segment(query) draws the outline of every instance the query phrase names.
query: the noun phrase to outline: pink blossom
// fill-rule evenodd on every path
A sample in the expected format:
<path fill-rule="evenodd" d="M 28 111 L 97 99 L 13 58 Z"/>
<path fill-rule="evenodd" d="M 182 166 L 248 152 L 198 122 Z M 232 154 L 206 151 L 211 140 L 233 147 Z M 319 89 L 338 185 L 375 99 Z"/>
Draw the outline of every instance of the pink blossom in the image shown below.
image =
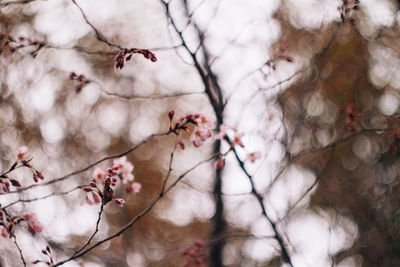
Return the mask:
<path fill-rule="evenodd" d="M 115 202 L 121 207 L 123 207 L 125 204 L 126 203 L 124 199 L 120 198 L 116 198 L 118 199 L 115 199 Z"/>
<path fill-rule="evenodd" d="M 245 135 L 244 134 L 243 132 L 238 133 L 240 132 L 235 132 L 234 139 L 233 138 L 233 143 L 238 145 L 242 147 L 244 147 L 244 145 L 241 138 Z"/>
<path fill-rule="evenodd" d="M 182 140 L 178 137 L 177 139 L 177 143 L 183 151 L 185 148 L 185 146 Z"/>
<path fill-rule="evenodd" d="M 101 169 L 102 168 L 96 167 L 92 175 L 92 178 L 96 180 L 100 180 L 100 181 L 104 182 L 104 181 L 106 177 L 106 172 Z"/>
<path fill-rule="evenodd" d="M 100 204 L 102 199 L 101 198 L 99 195 L 93 192 L 92 195 L 94 204 Z"/>
<path fill-rule="evenodd" d="M 91 192 L 92 190 L 92 188 L 87 186 L 82 188 L 84 189 L 83 190 L 86 192 Z"/>
<path fill-rule="evenodd" d="M 92 192 L 88 194 L 82 202 L 81 204 L 83 205 L 84 204 L 93 205 L 100 204 L 102 199 L 101 198 L 97 193 L 92 191 Z"/>
<path fill-rule="evenodd" d="M 174 116 L 175 113 L 174 110 L 170 110 L 168 113 L 168 116 L 170 120 L 172 120 Z"/>
<path fill-rule="evenodd" d="M 1 228 L 0 235 L 5 238 L 9 238 L 10 236 L 10 234 L 4 226 L 0 226 Z"/>
<path fill-rule="evenodd" d="M 117 174 L 121 175 L 122 179 L 122 181 L 125 185 L 128 181 L 133 181 L 134 179 L 132 172 L 134 168 L 133 164 L 131 162 L 127 161 L 127 157 L 125 156 L 122 157 L 113 161 L 113 163 L 114 165 L 119 167 L 117 171 Z"/>
<path fill-rule="evenodd" d="M 255 152 L 249 153 L 247 156 L 246 160 L 248 160 L 252 163 L 255 163 L 255 161 L 261 158 L 261 152 L 257 151 Z"/>
<path fill-rule="evenodd" d="M 199 114 L 199 116 L 197 120 L 198 124 L 198 126 L 203 127 L 209 129 L 215 128 L 214 127 L 216 119 L 214 116 L 202 114 Z"/>
<path fill-rule="evenodd" d="M 39 179 L 43 180 L 44 179 L 44 175 L 39 171 L 36 171 L 36 175 L 37 175 Z"/>
<path fill-rule="evenodd" d="M 140 183 L 136 182 L 135 182 L 130 185 L 130 186 L 126 188 L 126 192 L 130 194 L 134 194 L 140 192 L 142 185 Z"/>
<path fill-rule="evenodd" d="M 203 127 L 195 127 L 190 137 L 190 141 L 194 144 L 195 147 L 198 147 L 202 145 L 206 140 L 212 136 L 212 134 L 211 130 Z"/>
<path fill-rule="evenodd" d="M 27 147 L 26 146 L 23 146 L 19 147 L 16 151 L 16 152 L 18 159 L 19 160 L 23 163 L 25 163 L 31 156 L 29 151 Z"/>
<path fill-rule="evenodd" d="M 89 205 L 93 205 L 94 204 L 88 197 L 87 195 L 85 198 L 81 203 L 81 205 L 88 204 Z"/>
<path fill-rule="evenodd" d="M 33 213 L 27 213 L 29 214 L 25 214 L 23 217 L 26 222 L 28 226 L 28 230 L 33 234 L 42 232 L 43 228 L 43 226 L 38 222 L 35 214 Z"/>
<path fill-rule="evenodd" d="M 220 139 L 224 138 L 225 134 L 226 136 L 226 131 L 230 129 L 234 129 L 233 127 L 228 125 L 222 124 L 220 127 L 220 131 L 216 136 L 215 134 L 215 139 Z"/>

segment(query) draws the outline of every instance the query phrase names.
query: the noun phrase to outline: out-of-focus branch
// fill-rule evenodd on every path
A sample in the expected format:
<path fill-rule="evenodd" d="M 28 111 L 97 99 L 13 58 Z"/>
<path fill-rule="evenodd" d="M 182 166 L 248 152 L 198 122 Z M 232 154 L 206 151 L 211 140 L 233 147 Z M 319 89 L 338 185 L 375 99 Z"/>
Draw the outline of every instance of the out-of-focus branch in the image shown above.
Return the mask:
<path fill-rule="evenodd" d="M 19 199 L 13 202 L 12 202 L 5 206 L 0 209 L 4 210 L 18 203 L 29 203 L 34 202 L 40 200 L 46 199 L 50 197 L 64 195 L 66 195 L 70 193 L 79 189 L 81 189 L 88 185 L 80 185 L 76 187 L 75 187 L 72 189 L 66 191 L 58 192 L 54 192 L 49 194 L 45 196 L 28 199 Z"/>
<path fill-rule="evenodd" d="M 251 185 L 252 194 L 255 196 L 262 210 L 262 214 L 267 220 L 270 224 L 273 230 L 275 235 L 274 237 L 277 241 L 280 247 L 282 257 L 283 261 L 287 263 L 291 266 L 293 267 L 293 265 L 287 249 L 282 237 L 277 228 L 276 224 L 269 216 L 266 210 L 263 200 L 263 196 L 259 193 L 256 191 L 255 186 L 252 175 L 250 175 L 244 165 L 244 163 L 240 158 L 235 148 L 233 148 L 233 152 L 238 163 L 243 172 L 248 178 Z M 231 140 L 227 137 L 225 139 L 228 143 L 232 144 Z"/>
<path fill-rule="evenodd" d="M 322 178 L 326 171 L 330 160 L 332 157 L 334 149 L 334 147 L 331 147 L 328 158 L 325 163 L 323 168 L 320 172 L 316 177 L 314 182 L 313 183 L 299 198 L 288 210 L 281 220 L 281 221 L 285 220 L 285 219 L 296 207 L 315 187 Z"/>
<path fill-rule="evenodd" d="M 92 28 L 95 33 L 97 39 L 102 42 L 112 47 L 115 47 L 121 50 L 124 49 L 124 48 L 117 44 L 115 44 L 109 41 L 88 19 L 85 13 L 78 3 L 74 0 L 71 0 L 75 6 L 79 9 L 86 23 L 87 24 Z"/>
<path fill-rule="evenodd" d="M 218 101 L 214 96 L 213 90 L 206 73 L 204 70 L 195 53 L 191 51 L 184 37 L 183 36 L 183 32 L 180 30 L 178 28 L 173 17 L 171 16 L 169 2 L 161 0 L 160 1 L 163 5 L 165 9 L 166 15 L 170 22 L 173 28 L 177 34 L 184 48 L 190 56 L 193 61 L 195 67 L 202 81 L 205 88 L 205 91 L 209 99 L 211 105 L 215 111 L 216 116 L 219 123 L 222 123 L 223 119 L 222 116 L 223 110 Z"/>
<path fill-rule="evenodd" d="M 107 91 L 103 91 L 106 95 L 114 97 L 116 97 L 128 100 L 132 100 L 145 99 L 143 100 L 150 99 L 157 99 L 174 98 L 183 96 L 196 95 L 202 95 L 205 93 L 203 92 L 187 92 L 172 94 L 151 95 L 146 96 L 142 95 L 123 95 L 116 93 L 109 92 Z"/>

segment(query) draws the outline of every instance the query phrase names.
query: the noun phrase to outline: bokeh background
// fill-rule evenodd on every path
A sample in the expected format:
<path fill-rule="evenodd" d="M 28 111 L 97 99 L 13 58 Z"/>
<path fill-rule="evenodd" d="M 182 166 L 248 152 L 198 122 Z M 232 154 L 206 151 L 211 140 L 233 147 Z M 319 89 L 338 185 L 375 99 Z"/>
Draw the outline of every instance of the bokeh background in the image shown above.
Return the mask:
<path fill-rule="evenodd" d="M 95 0 L 76 1 L 93 27 L 87 23 L 77 5 L 67 0 L 40 0 L 11 2 L 1 0 L 0 7 L 0 169 L 5 172 L 16 159 L 15 149 L 24 145 L 30 148 L 35 168 L 42 171 L 46 182 L 60 177 L 106 156 L 121 153 L 152 134 L 169 131 L 168 111 L 174 109 L 176 116 L 200 112 L 212 116 L 214 112 L 192 59 L 185 49 L 168 16 L 172 16 L 188 47 L 202 64 L 207 64 L 218 80 L 225 105 L 224 124 L 235 127 L 243 134 L 244 148 L 238 148 L 238 154 L 253 177 L 256 190 L 264 196 L 264 206 L 285 241 L 294 266 L 400 266 L 399 206 L 399 157 L 400 17 L 398 2 L 386 0 L 337 1 L 297 0 L 244 1 L 240 0 L 170 0 L 168 15 L 161 1 Z M 223 266 L 285 266 L 271 226 L 262 214 L 249 182 L 231 152 L 222 171 L 222 192 L 223 214 L 226 224 L 217 235 L 213 234 L 216 205 L 214 190 L 215 172 L 212 161 L 195 168 L 147 214 L 122 235 L 64 266 L 188 266 L 188 258 L 182 251 L 198 240 L 204 242 L 205 265 L 215 266 L 207 249 L 222 243 Z M 83 204 L 86 194 L 81 189 L 28 203 L 19 203 L 7 210 L 15 215 L 34 211 L 45 230 L 34 236 L 24 229 L 16 229 L 17 238 L 28 262 L 44 258 L 40 251 L 48 244 L 53 248 L 57 262 L 68 257 L 87 240 L 95 228 L 99 207 Z M 97 238 L 101 239 L 115 232 L 148 206 L 158 195 L 169 168 L 170 154 L 174 151 L 175 137 L 170 135 L 154 138 L 127 156 L 134 166 L 135 181 L 143 186 L 139 193 L 129 196 L 120 185 L 115 192 L 126 199 L 126 205 L 122 208 L 112 203 L 106 206 Z M 56 192 L 61 193 L 90 182 L 94 168 L 51 185 L 35 187 L 20 193 L 0 195 L 2 207 L 18 199 L 32 199 Z M 197 148 L 190 144 L 189 135 L 182 135 L 187 148 L 175 150 L 171 181 L 213 153 L 214 139 Z M 154 63 L 137 54 L 121 70 L 115 68 L 115 56 L 120 50 L 99 40 L 93 26 L 110 42 L 128 48 L 146 48 L 155 53 L 158 61 Z M 20 266 L 18 252 L 10 239 L 0 238 L 2 266 Z M 22 168 L 12 173 L 25 187 L 34 183 L 30 170 Z M 69 78 L 71 72 L 84 75 L 90 82 L 77 92 L 77 82 Z M 255 163 L 245 160 L 248 153 L 257 151 L 263 156 Z M 110 160 L 98 165 L 105 169 L 113 164 Z M 230 146 L 222 141 L 221 152 L 226 152 Z M 32 53 L 39 47 L 34 41 L 44 43 L 33 58 Z"/>

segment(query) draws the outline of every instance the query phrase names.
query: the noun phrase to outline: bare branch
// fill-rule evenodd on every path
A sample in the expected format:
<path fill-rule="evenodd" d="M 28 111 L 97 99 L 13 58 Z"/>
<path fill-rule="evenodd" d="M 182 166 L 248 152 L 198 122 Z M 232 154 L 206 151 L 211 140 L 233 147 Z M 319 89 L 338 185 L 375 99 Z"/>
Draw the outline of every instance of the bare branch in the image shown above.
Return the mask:
<path fill-rule="evenodd" d="M 95 33 L 97 39 L 102 42 L 112 47 L 115 47 L 121 50 L 124 49 L 124 48 L 117 44 L 115 44 L 107 40 L 106 38 L 88 19 L 82 8 L 78 4 L 75 0 L 71 0 L 75 6 L 79 9 L 86 23 L 92 28 Z"/>
<path fill-rule="evenodd" d="M 72 172 L 63 176 L 44 183 L 38 184 L 33 184 L 29 186 L 13 191 L 5 192 L 1 192 L 0 195 L 8 194 L 17 193 L 34 188 L 40 186 L 45 186 L 59 182 L 64 180 L 70 177 L 81 173 L 88 170 L 104 161 L 112 159 L 119 158 L 128 154 L 134 151 L 139 148 L 143 145 L 147 143 L 151 140 L 156 137 L 165 136 L 172 132 L 170 131 L 164 133 L 156 134 L 151 135 L 136 145 L 121 153 L 105 157 L 94 162 L 90 164 L 85 167 Z"/>
<path fill-rule="evenodd" d="M 163 196 L 173 189 L 184 177 L 199 166 L 212 160 L 216 158 L 219 155 L 213 155 L 213 156 L 205 160 L 199 162 L 186 171 L 182 174 L 168 187 L 160 192 L 157 198 L 152 201 L 150 205 L 135 217 L 126 225 L 117 232 L 99 241 L 93 245 L 74 255 L 67 259 L 57 263 L 53 267 L 62 265 L 65 263 L 75 259 L 81 257 L 86 254 L 90 251 L 104 243 L 117 237 L 118 237 L 128 229 L 134 225 L 135 223 L 152 210 L 155 205 L 163 198 Z"/>

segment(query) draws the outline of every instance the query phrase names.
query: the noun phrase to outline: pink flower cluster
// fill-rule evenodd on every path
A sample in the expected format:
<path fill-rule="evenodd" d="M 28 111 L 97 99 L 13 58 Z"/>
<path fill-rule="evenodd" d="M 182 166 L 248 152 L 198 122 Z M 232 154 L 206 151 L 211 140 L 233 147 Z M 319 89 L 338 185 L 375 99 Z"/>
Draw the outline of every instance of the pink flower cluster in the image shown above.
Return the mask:
<path fill-rule="evenodd" d="M 243 143 L 242 137 L 244 136 L 244 132 L 238 132 L 238 130 L 234 127 L 227 125 L 221 125 L 220 128 L 220 132 L 214 137 L 217 139 L 223 139 L 227 137 L 231 136 L 230 141 L 231 139 L 231 149 L 235 147 L 236 145 L 241 147 L 243 148 L 245 147 Z M 249 153 L 248 152 L 246 160 L 250 161 L 251 163 L 255 163 L 257 160 L 261 158 L 261 152 L 257 151 Z M 224 167 L 225 163 L 225 155 L 218 157 L 214 163 L 214 168 L 218 169 Z"/>
<path fill-rule="evenodd" d="M 123 184 L 127 184 L 129 180 L 130 181 L 134 181 L 134 177 L 132 173 L 134 167 L 132 163 L 127 160 L 126 155 L 113 161 L 114 165 L 106 171 L 104 171 L 100 168 L 97 167 L 94 171 L 92 175 L 93 179 L 89 186 L 83 188 L 84 191 L 90 193 L 86 197 L 84 202 L 90 205 L 96 204 L 103 203 L 104 205 L 113 200 L 120 206 L 123 207 L 125 203 L 125 199 L 119 198 L 115 199 L 113 187 L 116 186 L 118 180 L 117 177 L 121 179 Z M 136 182 L 132 182 L 126 189 L 126 193 L 133 194 L 138 193 L 141 189 L 141 184 Z"/>
<path fill-rule="evenodd" d="M 28 147 L 24 146 L 21 146 L 16 150 L 17 158 L 20 162 L 24 164 L 28 162 L 30 160 L 31 156 L 30 151 L 29 153 Z"/>
<path fill-rule="evenodd" d="M 239 145 L 240 147 L 244 147 L 244 145 L 242 141 L 242 136 L 243 138 L 244 134 L 243 132 L 238 132 L 236 128 L 228 125 L 222 124 L 220 127 L 220 132 L 214 137 L 217 139 L 222 139 L 226 136 L 228 136 L 228 132 L 233 132 L 232 145 Z"/>
<path fill-rule="evenodd" d="M 0 179 L 0 189 L 4 192 L 9 192 L 10 190 L 10 185 L 12 185 L 16 187 L 20 187 L 21 186 L 20 182 L 16 180 L 11 178 L 6 174 L 5 174 L 0 177 L 3 179 Z"/>
<path fill-rule="evenodd" d="M 33 174 L 33 179 L 36 184 L 39 180 L 39 179 L 42 180 L 44 179 L 44 175 L 39 171 L 34 168 L 29 162 L 32 158 L 31 159 L 31 155 L 27 147 L 25 146 L 21 146 L 23 147 L 19 147 L 16 152 L 17 156 L 17 161 L 21 162 L 23 165 L 31 169 L 31 170 Z"/>
<path fill-rule="evenodd" d="M 15 226 L 16 226 L 22 222 L 25 222 L 27 226 L 29 231 L 33 234 L 39 233 L 43 231 L 43 227 L 38 221 L 35 214 L 33 213 L 29 213 L 22 216 L 23 217 L 19 216 L 10 217 L 2 212 L 1 210 L 0 213 L 0 226 L 1 230 L 0 233 L 2 237 L 7 238 L 12 237 L 13 233 Z"/>
<path fill-rule="evenodd" d="M 93 202 L 86 196 L 85 202 L 89 204 L 98 204 L 101 202 L 105 205 L 114 199 L 114 190 L 112 189 L 116 184 L 118 180 L 116 177 L 119 167 L 114 165 L 111 169 L 110 167 L 105 174 L 104 180 L 100 179 L 102 189 L 100 189 L 97 183 L 96 179 L 93 179 L 89 186 L 83 187 L 84 192 L 92 193 Z M 101 178 L 102 172 L 101 174 L 97 168 L 95 171 L 96 176 Z"/>
<path fill-rule="evenodd" d="M 26 222 L 28 226 L 28 230 L 33 234 L 42 232 L 43 228 L 43 226 L 38 222 L 35 214 L 33 213 L 28 213 L 23 216 L 24 221 Z"/>
<path fill-rule="evenodd" d="M 31 155 L 27 147 L 25 146 L 21 146 L 23 147 L 19 147 L 16 151 L 17 160 L 15 162 L 8 171 L 7 173 L 9 173 L 15 169 L 16 167 L 23 166 L 28 168 L 32 171 L 33 175 L 33 179 L 36 183 L 40 180 L 44 180 L 44 175 L 39 171 L 34 168 L 34 167 L 28 162 L 32 160 Z M 21 186 L 21 184 L 18 180 L 11 178 L 10 178 L 8 174 L 4 174 L 0 176 L 0 190 L 4 192 L 9 192 L 10 190 L 10 186 L 19 187 Z"/>
<path fill-rule="evenodd" d="M 114 166 L 118 166 L 118 170 L 117 173 L 122 180 L 122 183 L 125 184 L 129 181 L 133 181 L 134 180 L 133 171 L 134 167 L 132 163 L 128 161 L 126 156 L 124 156 L 120 158 L 113 161 Z"/>
<path fill-rule="evenodd" d="M 181 131 L 187 132 L 191 132 L 190 140 L 195 147 L 199 147 L 203 145 L 208 139 L 212 137 L 212 130 L 214 126 L 215 122 L 215 117 L 209 116 L 199 113 L 193 114 L 189 114 L 180 118 L 173 127 L 173 122 L 174 112 L 172 109 L 168 114 L 170 122 L 170 131 L 174 132 L 179 137 Z M 177 142 L 181 149 L 185 148 L 183 141 L 178 137 Z M 187 125 L 194 125 L 192 132 Z"/>

